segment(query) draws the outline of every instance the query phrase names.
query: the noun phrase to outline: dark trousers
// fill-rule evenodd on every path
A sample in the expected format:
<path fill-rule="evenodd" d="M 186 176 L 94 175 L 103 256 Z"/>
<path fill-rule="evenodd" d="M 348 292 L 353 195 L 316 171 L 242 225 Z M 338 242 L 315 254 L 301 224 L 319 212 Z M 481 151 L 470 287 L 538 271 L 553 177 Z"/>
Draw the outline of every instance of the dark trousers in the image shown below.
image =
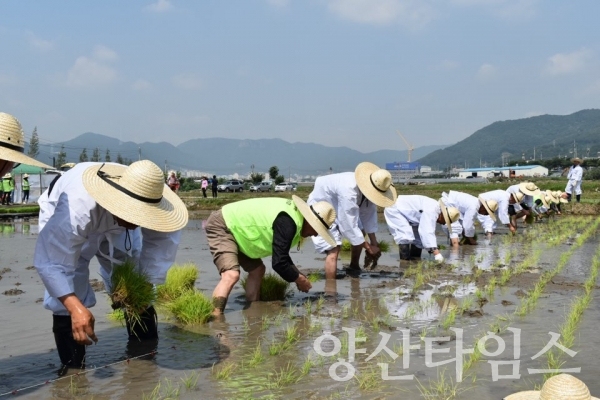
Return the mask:
<path fill-rule="evenodd" d="M 213 198 L 217 198 L 217 192 L 218 194 L 217 188 L 212 188 L 212 196 Z"/>
<path fill-rule="evenodd" d="M 207 194 L 206 193 L 207 189 L 206 188 L 202 188 L 203 197 L 206 198 L 207 198 Z"/>
<path fill-rule="evenodd" d="M 29 198 L 29 194 L 30 190 L 23 190 L 23 201 L 24 203 L 28 202 Z"/>

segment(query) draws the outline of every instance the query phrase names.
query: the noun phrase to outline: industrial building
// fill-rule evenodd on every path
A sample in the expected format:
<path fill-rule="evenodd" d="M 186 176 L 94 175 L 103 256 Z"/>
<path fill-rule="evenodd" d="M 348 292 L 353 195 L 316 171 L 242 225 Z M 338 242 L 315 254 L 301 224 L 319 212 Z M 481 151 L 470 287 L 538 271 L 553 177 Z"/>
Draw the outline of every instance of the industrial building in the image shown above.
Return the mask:
<path fill-rule="evenodd" d="M 416 175 L 420 174 L 420 164 L 417 162 L 393 162 L 391 163 L 386 163 L 385 169 L 390 172 L 395 182 L 406 179 L 409 179 Z"/>
<path fill-rule="evenodd" d="M 507 177 L 529 177 L 548 176 L 548 168 L 538 165 L 526 165 L 522 166 L 500 167 L 476 168 L 472 168 L 464 169 L 459 171 L 459 179 L 472 178 L 478 178 Z"/>

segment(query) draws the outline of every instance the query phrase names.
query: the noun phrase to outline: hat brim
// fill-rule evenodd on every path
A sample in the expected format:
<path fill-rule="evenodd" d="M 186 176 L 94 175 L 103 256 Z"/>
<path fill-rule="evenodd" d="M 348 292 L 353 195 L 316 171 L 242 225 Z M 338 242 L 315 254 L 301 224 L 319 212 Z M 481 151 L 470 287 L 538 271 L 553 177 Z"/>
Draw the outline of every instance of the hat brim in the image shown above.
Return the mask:
<path fill-rule="evenodd" d="M 397 198 L 396 190 L 392 185 L 387 191 L 382 192 L 373 186 L 370 178 L 372 173 L 380 169 L 378 166 L 369 162 L 362 162 L 355 168 L 355 178 L 360 191 L 366 196 L 368 200 L 380 207 L 388 207 L 393 205 Z"/>
<path fill-rule="evenodd" d="M 96 174 L 102 166 L 102 171 L 111 176 L 120 176 L 127 167 L 122 165 L 108 164 L 99 164 L 89 167 L 84 171 L 82 179 L 85 188 L 95 201 L 112 214 L 127 222 L 141 227 L 160 232 L 173 232 L 184 228 L 188 221 L 188 211 L 181 199 L 165 184 L 161 200 L 157 203 L 148 203 L 134 198 L 120 191 L 107 183 Z"/>
<path fill-rule="evenodd" d="M 16 163 L 28 165 L 48 169 L 53 169 L 53 167 L 36 160 L 30 157 L 19 151 L 0 146 L 0 160 L 5 160 L 10 161 Z"/>
<path fill-rule="evenodd" d="M 306 202 L 296 195 L 292 195 L 292 199 L 294 203 L 304 218 L 309 224 L 317 233 L 320 236 L 328 243 L 332 246 L 337 246 L 336 241 L 325 226 L 317 217 Z"/>
<path fill-rule="evenodd" d="M 491 219 L 495 222 L 496 222 L 497 218 L 495 212 L 494 213 L 488 205 L 486 199 L 485 199 L 480 195 L 479 194 L 478 198 L 481 204 L 483 205 Z"/>
<path fill-rule="evenodd" d="M 452 222 L 448 213 L 448 207 L 444 204 L 442 200 L 440 199 L 438 202 L 445 222 L 447 227 L 451 232 L 452 229 Z"/>
<path fill-rule="evenodd" d="M 512 394 L 503 398 L 503 400 L 539 400 L 540 398 L 541 391 L 521 391 L 523 392 L 518 392 L 514 394 Z M 591 397 L 592 400 L 600 400 L 596 397 L 592 396 Z"/>
<path fill-rule="evenodd" d="M 551 202 L 557 204 L 555 203 L 559 203 L 559 199 L 554 196 L 550 190 L 545 191 L 546 197 L 549 197 Z"/>
<path fill-rule="evenodd" d="M 571 159 L 572 164 L 573 163 L 577 163 L 581 164 L 582 162 L 582 160 L 578 158 L 575 158 Z"/>
<path fill-rule="evenodd" d="M 520 183 L 519 186 L 519 190 L 526 195 L 528 195 L 532 196 L 536 195 L 540 192 L 539 187 L 537 191 L 532 191 L 526 188 L 526 183 Z"/>

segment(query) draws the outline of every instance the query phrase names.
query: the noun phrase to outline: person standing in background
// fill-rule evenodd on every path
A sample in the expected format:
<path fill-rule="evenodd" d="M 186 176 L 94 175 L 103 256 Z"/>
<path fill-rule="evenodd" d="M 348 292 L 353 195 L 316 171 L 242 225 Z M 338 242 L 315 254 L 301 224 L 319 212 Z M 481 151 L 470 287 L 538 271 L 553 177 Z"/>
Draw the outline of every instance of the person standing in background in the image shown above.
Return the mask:
<path fill-rule="evenodd" d="M 24 173 L 22 181 L 22 190 L 23 192 L 22 203 L 26 205 L 29 199 L 30 187 L 30 183 L 28 180 L 29 175 Z"/>
<path fill-rule="evenodd" d="M 213 198 L 217 198 L 218 189 L 217 191 L 218 184 L 218 181 L 216 175 L 213 175 L 211 186 L 212 190 L 212 196 Z"/>
<path fill-rule="evenodd" d="M 204 177 L 202 178 L 201 187 L 204 199 L 205 198 L 207 198 L 207 194 L 206 193 L 208 185 L 208 182 L 207 177 Z"/>
<path fill-rule="evenodd" d="M 177 193 L 179 188 L 179 181 L 176 176 L 174 171 L 171 171 L 171 172 L 167 180 L 167 184 L 172 191 Z"/>
<path fill-rule="evenodd" d="M 574 164 L 569 168 L 568 177 L 568 182 L 566 186 L 565 191 L 567 194 L 567 199 L 570 203 L 572 197 L 573 191 L 575 192 L 577 204 L 580 200 L 582 191 L 581 189 L 581 185 L 583 173 L 583 169 L 580 165 L 583 161 L 579 158 L 574 158 L 570 161 Z"/>

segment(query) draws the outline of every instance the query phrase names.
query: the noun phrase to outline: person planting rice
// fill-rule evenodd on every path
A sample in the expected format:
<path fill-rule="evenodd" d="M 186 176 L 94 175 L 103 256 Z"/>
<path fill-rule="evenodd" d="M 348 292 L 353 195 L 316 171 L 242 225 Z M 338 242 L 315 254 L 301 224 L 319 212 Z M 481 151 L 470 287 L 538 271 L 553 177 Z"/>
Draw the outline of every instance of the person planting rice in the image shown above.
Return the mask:
<path fill-rule="evenodd" d="M 89 282 L 89 264 L 92 257 L 96 256 L 100 265 L 100 272 L 108 292 L 111 293 L 111 277 L 115 265 L 124 261 L 133 262 L 152 284 L 162 283 L 168 270 L 173 263 L 183 228 L 188 222 L 187 209 L 179 197 L 166 186 L 161 169 L 151 161 L 143 160 L 127 166 L 111 163 L 82 162 L 60 177 L 53 187 L 40 196 L 39 236 L 35 247 L 34 264 L 46 288 L 43 306 L 53 312 L 53 331 L 63 371 L 68 367 L 84 368 L 86 346 L 98 341 L 94 328 L 95 319 L 89 309 L 96 304 L 95 294 Z M 129 340 L 157 340 L 156 312 L 151 304 L 147 304 L 140 312 L 137 325 L 126 316 Z"/>
<path fill-rule="evenodd" d="M 36 166 L 43 168 L 51 169 L 52 167 L 46 164 L 40 162 L 24 154 L 24 134 L 20 122 L 14 116 L 0 111 L 0 177 L 12 171 L 13 168 L 21 164 Z"/>
<path fill-rule="evenodd" d="M 328 232 L 336 218 L 336 213 L 331 204 L 321 201 L 308 206 L 303 200 L 294 195 L 292 199 L 276 198 L 262 198 L 239 201 L 223 206 L 221 210 L 213 212 L 208 219 L 205 228 L 209 246 L 216 266 L 222 276 L 213 293 L 214 314 L 219 315 L 223 313 L 230 293 L 240 277 L 240 267 L 248 273 L 245 286 L 247 300 L 251 302 L 259 300 L 261 282 L 266 270 L 261 258 L 271 255 L 273 270 L 288 282 L 295 282 L 299 291 L 308 292 L 312 286 L 306 277 L 298 271 L 289 254 L 290 248 L 299 245 L 301 238 L 319 235 L 332 245 L 336 242 Z"/>
<path fill-rule="evenodd" d="M 510 212 L 511 223 L 517 228 L 517 220 L 520 218 L 530 216 L 533 205 L 533 196 L 540 194 L 540 189 L 536 185 L 531 182 L 522 182 L 522 183 L 510 186 L 505 190 L 511 194 L 521 193 L 524 195 L 522 200 L 517 204 L 513 204 L 509 206 L 513 208 Z"/>
<path fill-rule="evenodd" d="M 498 203 L 494 200 L 486 200 L 480 197 L 478 198 L 466 193 L 455 191 L 451 191 L 448 193 L 442 193 L 442 201 L 449 207 L 455 207 L 460 213 L 459 219 L 452 223 L 452 228 L 450 232 L 451 243 L 453 247 L 459 247 L 459 235 L 462 234 L 465 240 L 465 244 L 474 245 L 478 244 L 475 238 L 475 228 L 474 224 L 478 215 L 484 216 L 489 215 L 495 221 L 495 213 L 498 208 Z M 447 231 L 447 229 L 444 225 L 444 230 Z"/>
<path fill-rule="evenodd" d="M 396 191 L 392 184 L 392 177 L 388 170 L 381 169 L 374 164 L 367 162 L 363 162 L 357 166 L 354 172 L 347 172 L 328 175 L 317 178 L 313 190 L 309 196 L 307 203 L 312 204 L 323 200 L 332 204 L 337 214 L 336 220 L 330 231 L 335 241 L 334 245 L 319 237 L 312 238 L 316 250 L 320 253 L 326 253 L 325 266 L 326 279 L 335 279 L 337 270 L 337 262 L 343 237 L 349 240 L 352 247 L 349 272 L 355 273 L 360 272 L 359 260 L 363 247 L 369 253 L 377 258 L 380 254 L 376 234 L 378 228 L 377 217 L 377 207 L 388 207 L 394 204 L 397 197 Z M 369 242 L 365 240 L 365 231 L 369 238 Z"/>
<path fill-rule="evenodd" d="M 510 217 L 516 214 L 516 212 L 513 206 L 520 203 L 523 199 L 524 195 L 522 192 L 510 193 L 504 190 L 499 189 L 480 194 L 479 198 L 488 201 L 494 200 L 498 205 L 496 213 L 501 223 L 509 227 L 512 234 L 516 233 L 516 220 L 514 225 Z M 490 239 L 496 227 L 496 219 L 489 215 L 487 216 L 479 215 L 478 219 L 483 228 L 487 238 Z"/>
<path fill-rule="evenodd" d="M 384 210 L 384 215 L 390 231 L 395 241 L 399 246 L 400 260 L 407 260 L 421 257 L 422 249 L 425 248 L 432 255 L 437 263 L 441 263 L 445 260 L 438 248 L 435 234 L 436 224 L 445 224 L 448 229 L 452 229 L 451 223 L 458 221 L 460 214 L 459 210 L 454 207 L 448 207 L 442 199 L 436 201 L 428 197 L 419 195 L 398 196 L 394 205 Z"/>

